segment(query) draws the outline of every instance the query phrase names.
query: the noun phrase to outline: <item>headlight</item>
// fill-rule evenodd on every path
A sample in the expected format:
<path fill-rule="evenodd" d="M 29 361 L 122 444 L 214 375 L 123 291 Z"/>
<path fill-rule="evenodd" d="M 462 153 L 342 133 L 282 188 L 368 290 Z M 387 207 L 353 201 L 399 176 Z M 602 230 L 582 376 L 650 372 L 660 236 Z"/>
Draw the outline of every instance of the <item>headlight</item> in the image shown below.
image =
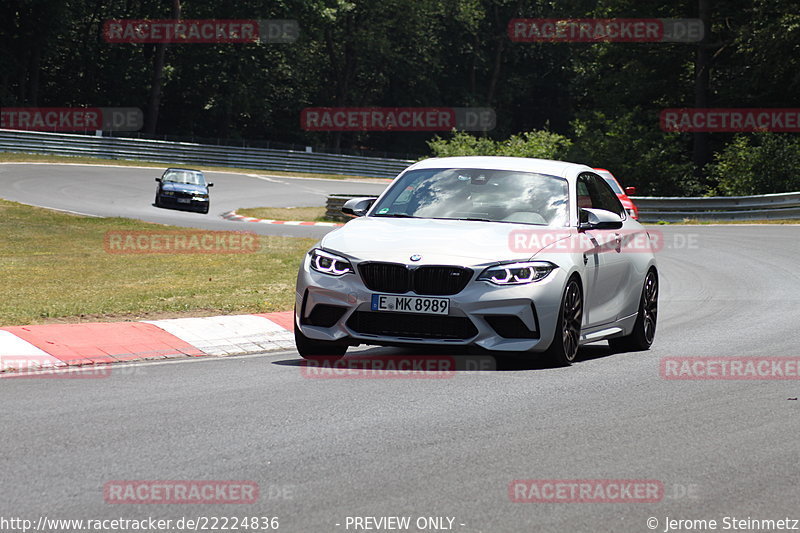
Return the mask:
<path fill-rule="evenodd" d="M 545 278 L 551 271 L 557 268 L 555 264 L 539 261 L 541 262 L 520 262 L 504 264 L 490 267 L 483 271 L 477 279 L 480 281 L 486 281 L 498 285 L 508 285 L 525 284 L 538 281 Z"/>
<path fill-rule="evenodd" d="M 203 194 L 201 195 L 196 195 L 191 198 L 195 201 L 201 201 L 209 199 L 207 194 Z"/>
<path fill-rule="evenodd" d="M 162 191 L 162 195 L 167 196 L 174 196 L 175 193 L 172 191 Z"/>
<path fill-rule="evenodd" d="M 310 265 L 312 269 L 325 274 L 336 276 L 340 276 L 345 274 L 354 272 L 353 268 L 348 260 L 340 256 L 318 249 L 314 249 L 309 252 L 310 258 Z"/>

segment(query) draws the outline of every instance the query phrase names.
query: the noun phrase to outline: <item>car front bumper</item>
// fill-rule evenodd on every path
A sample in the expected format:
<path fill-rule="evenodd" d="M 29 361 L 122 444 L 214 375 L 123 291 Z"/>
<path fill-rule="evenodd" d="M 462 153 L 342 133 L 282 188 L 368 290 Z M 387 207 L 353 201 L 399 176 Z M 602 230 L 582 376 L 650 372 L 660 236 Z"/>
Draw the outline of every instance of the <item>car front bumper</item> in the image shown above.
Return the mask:
<path fill-rule="evenodd" d="M 198 199 L 182 197 L 170 196 L 159 194 L 159 200 L 163 206 L 171 206 L 180 208 L 195 209 L 203 210 L 209 206 L 209 198 L 202 199 Z M 178 201 L 180 200 L 188 199 L 188 202 Z"/>
<path fill-rule="evenodd" d="M 552 341 L 567 275 L 563 269 L 557 268 L 541 281 L 523 285 L 499 286 L 487 282 L 475 280 L 484 267 L 473 267 L 474 273 L 466 287 L 457 294 L 437 297 L 450 299 L 448 316 L 380 311 L 371 311 L 372 294 L 389 294 L 370 290 L 361 279 L 357 262 L 352 262 L 356 272 L 336 277 L 311 270 L 307 255 L 298 274 L 295 311 L 295 323 L 306 337 L 317 340 L 347 342 L 352 344 L 397 345 L 479 346 L 484 349 L 502 351 L 544 351 Z M 429 296 L 407 292 L 406 296 Z"/>

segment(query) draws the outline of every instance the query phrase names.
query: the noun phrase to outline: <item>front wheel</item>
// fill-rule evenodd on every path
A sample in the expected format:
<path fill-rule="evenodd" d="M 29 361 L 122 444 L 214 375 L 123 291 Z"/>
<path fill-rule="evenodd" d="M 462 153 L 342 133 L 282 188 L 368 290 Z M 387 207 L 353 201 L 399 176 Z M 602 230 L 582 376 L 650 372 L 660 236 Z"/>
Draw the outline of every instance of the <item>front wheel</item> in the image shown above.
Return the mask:
<path fill-rule="evenodd" d="M 656 330 L 658 307 L 658 277 L 655 270 L 650 270 L 646 276 L 640 299 L 639 309 L 633 331 L 627 336 L 610 339 L 608 344 L 614 352 L 644 351 L 649 349 L 653 342 Z"/>
<path fill-rule="evenodd" d="M 578 349 L 582 322 L 582 292 L 579 282 L 573 277 L 568 282 L 564 291 L 556 325 L 556 331 L 552 342 L 545 355 L 554 366 L 570 366 L 576 357 Z"/>
<path fill-rule="evenodd" d="M 294 328 L 295 344 L 299 355 L 305 359 L 318 361 L 322 360 L 332 362 L 341 359 L 347 351 L 348 346 L 339 342 L 325 341 L 321 341 L 309 338 L 302 334 L 299 327 L 296 324 Z"/>

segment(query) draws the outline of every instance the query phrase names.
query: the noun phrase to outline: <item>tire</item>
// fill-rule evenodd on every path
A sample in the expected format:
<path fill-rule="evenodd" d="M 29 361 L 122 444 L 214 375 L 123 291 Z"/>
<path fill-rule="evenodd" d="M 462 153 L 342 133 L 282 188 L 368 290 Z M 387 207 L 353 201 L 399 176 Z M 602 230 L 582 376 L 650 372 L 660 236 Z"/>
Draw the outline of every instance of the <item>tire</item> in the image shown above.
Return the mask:
<path fill-rule="evenodd" d="M 630 334 L 625 336 L 609 339 L 609 345 L 614 352 L 646 351 L 651 347 L 656 332 L 658 305 L 658 276 L 656 270 L 652 269 L 646 275 L 640 299 L 639 308 L 633 330 Z"/>
<path fill-rule="evenodd" d="M 205 208 L 200 210 L 200 213 L 204 214 L 208 214 L 210 206 L 211 205 L 206 205 Z"/>
<path fill-rule="evenodd" d="M 155 197 L 155 206 L 160 208 L 162 206 L 159 195 L 157 194 Z"/>
<path fill-rule="evenodd" d="M 300 356 L 307 360 L 324 361 L 334 362 L 342 358 L 348 349 L 348 345 L 343 343 L 327 341 L 322 341 L 311 339 L 302 334 L 298 326 L 296 324 L 294 328 L 295 345 Z"/>
<path fill-rule="evenodd" d="M 553 366 L 561 367 L 570 365 L 576 360 L 582 322 L 583 299 L 581 285 L 576 277 L 572 277 L 566 284 L 563 295 L 556 324 L 556 330 L 553 340 L 545 353 L 546 357 Z"/>

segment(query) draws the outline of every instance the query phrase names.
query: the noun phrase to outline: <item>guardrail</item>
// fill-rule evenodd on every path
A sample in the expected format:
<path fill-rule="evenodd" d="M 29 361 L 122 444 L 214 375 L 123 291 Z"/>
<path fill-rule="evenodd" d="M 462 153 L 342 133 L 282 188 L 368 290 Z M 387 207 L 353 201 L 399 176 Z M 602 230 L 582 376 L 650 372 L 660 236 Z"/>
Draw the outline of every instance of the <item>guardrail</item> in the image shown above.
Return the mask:
<path fill-rule="evenodd" d="M 651 223 L 660 221 L 673 222 L 680 222 L 686 219 L 732 221 L 757 220 L 770 220 L 800 218 L 800 192 L 751 196 L 725 197 L 631 197 L 638 207 L 641 222 Z M 326 207 L 326 217 L 334 220 L 347 221 L 351 217 L 341 214 L 341 206 L 350 198 L 365 195 L 347 194 L 337 194 L 328 197 Z"/>
<path fill-rule="evenodd" d="M 0 130 L 0 152 L 18 152 L 53 155 L 79 156 L 112 159 L 145 160 L 175 165 L 179 164 L 230 167 L 253 169 L 391 178 L 411 164 L 412 160 L 377 158 L 361 156 L 243 147 L 210 145 L 193 143 L 55 133 L 8 130 Z"/>
<path fill-rule="evenodd" d="M 352 218 L 342 213 L 341 209 L 344 203 L 348 200 L 355 197 L 362 197 L 366 195 L 362 194 L 360 195 L 354 194 L 337 194 L 335 195 L 331 195 L 327 197 L 325 218 L 345 222 L 349 221 Z"/>
<path fill-rule="evenodd" d="M 299 151 L 212 145 L 193 143 L 28 131 L 0 130 L 0 151 L 104 158 L 155 161 L 171 165 L 180 164 L 245 168 L 254 169 L 392 178 L 414 161 L 393 159 Z M 685 219 L 710 220 L 742 220 L 800 218 L 800 192 L 732 197 L 632 197 L 639 209 L 641 222 L 679 222 Z M 340 212 L 341 204 L 353 195 L 336 195 L 329 198 L 327 216 L 334 219 L 347 220 Z"/>
<path fill-rule="evenodd" d="M 686 219 L 732 221 L 759 220 L 771 220 L 793 218 L 800 218 L 800 192 L 785 193 L 750 196 L 720 197 L 631 197 L 639 210 L 640 222 L 680 222 Z"/>

